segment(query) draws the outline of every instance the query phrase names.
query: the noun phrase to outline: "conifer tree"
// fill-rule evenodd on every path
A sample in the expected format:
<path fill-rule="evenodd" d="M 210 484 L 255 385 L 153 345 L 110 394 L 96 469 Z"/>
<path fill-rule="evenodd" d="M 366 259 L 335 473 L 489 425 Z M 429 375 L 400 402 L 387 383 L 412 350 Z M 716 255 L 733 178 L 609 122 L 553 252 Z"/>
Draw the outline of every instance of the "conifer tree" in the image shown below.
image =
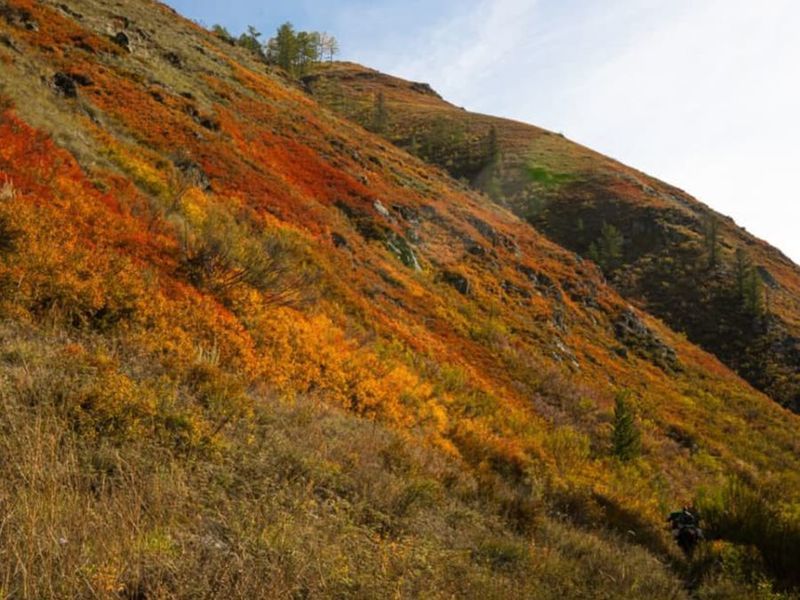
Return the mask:
<path fill-rule="evenodd" d="M 286 71 L 290 73 L 294 73 L 294 67 L 298 51 L 298 46 L 297 35 L 292 24 L 287 22 L 278 28 L 276 35 L 270 42 L 270 59 Z"/>
<path fill-rule="evenodd" d="M 619 230 L 612 224 L 604 223 L 601 230 L 601 234 L 599 239 L 591 244 L 589 250 L 589 258 L 595 262 L 606 272 L 615 270 L 620 266 L 623 255 L 624 238 Z"/>
<path fill-rule="evenodd" d="M 707 219 L 705 231 L 705 240 L 708 259 L 708 268 L 713 270 L 717 267 L 719 260 L 719 222 L 716 216 L 712 214 Z"/>
<path fill-rule="evenodd" d="M 742 308 L 746 313 L 754 318 L 764 317 L 765 311 L 765 295 L 763 282 L 757 268 L 754 266 L 744 250 L 739 247 L 736 251 L 735 267 L 736 291 Z"/>
<path fill-rule="evenodd" d="M 634 414 L 628 402 L 629 392 L 621 392 L 616 395 L 612 440 L 614 455 L 623 461 L 630 461 L 637 457 L 641 451 L 641 435 L 639 430 L 636 425 Z"/>
<path fill-rule="evenodd" d="M 296 48 L 290 72 L 296 76 L 301 76 L 306 74 L 309 68 L 319 60 L 321 53 L 321 38 L 319 33 L 315 32 L 300 31 L 295 38 L 295 42 Z"/>
<path fill-rule="evenodd" d="M 327 34 L 311 31 L 296 31 L 294 27 L 290 22 L 286 22 L 278 28 L 275 35 L 267 45 L 267 57 L 268 61 L 279 66 L 292 76 L 301 77 L 309 72 L 311 67 L 319 62 L 326 53 L 332 59 L 338 49 L 338 44 L 335 39 Z"/>
<path fill-rule="evenodd" d="M 757 318 L 763 316 L 764 310 L 764 288 L 762 280 L 756 268 L 751 267 L 745 281 L 743 302 L 745 310 L 752 316 Z"/>
<path fill-rule="evenodd" d="M 735 269 L 736 289 L 739 299 L 744 297 L 745 282 L 747 275 L 747 271 L 749 267 L 749 262 L 743 249 L 737 247 L 735 254 Z"/>
<path fill-rule="evenodd" d="M 497 131 L 496 127 L 492 125 L 489 132 L 487 142 L 486 158 L 487 164 L 492 166 L 496 165 L 499 160 L 500 156 Z"/>
<path fill-rule="evenodd" d="M 236 40 L 232 34 L 223 26 L 219 24 L 216 24 L 212 26 L 211 30 L 213 34 L 227 43 L 234 45 L 236 42 Z"/>
<path fill-rule="evenodd" d="M 376 133 L 385 133 L 387 129 L 389 117 L 384 94 L 380 92 L 375 99 L 374 113 L 373 116 L 372 131 Z"/>
<path fill-rule="evenodd" d="M 253 26 L 248 26 L 248 31 L 240 35 L 239 39 L 237 41 L 238 45 L 260 56 L 264 57 L 264 51 L 259 38 L 263 35 Z"/>

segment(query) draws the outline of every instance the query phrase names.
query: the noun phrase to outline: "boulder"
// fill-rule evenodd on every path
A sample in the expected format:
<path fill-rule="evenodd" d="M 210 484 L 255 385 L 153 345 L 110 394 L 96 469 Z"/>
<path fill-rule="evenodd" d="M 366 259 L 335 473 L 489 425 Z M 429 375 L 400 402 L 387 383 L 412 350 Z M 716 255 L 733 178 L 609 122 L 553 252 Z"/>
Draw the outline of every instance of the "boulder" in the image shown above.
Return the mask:
<path fill-rule="evenodd" d="M 405 239 L 397 233 L 390 231 L 385 242 L 387 248 L 400 259 L 405 266 L 416 271 L 421 271 L 421 267 L 413 250 Z"/>
<path fill-rule="evenodd" d="M 188 183 L 204 191 L 210 191 L 212 188 L 209 178 L 200 165 L 188 158 L 184 157 L 174 161 L 175 166 L 180 172 Z"/>
<path fill-rule="evenodd" d="M 121 31 L 110 37 L 114 43 L 123 48 L 129 52 L 132 52 L 131 41 L 130 36 L 124 32 Z"/>
<path fill-rule="evenodd" d="M 445 271 L 441 273 L 441 280 L 455 289 L 463 295 L 469 295 L 471 291 L 471 282 L 462 274 L 450 271 Z"/>
<path fill-rule="evenodd" d="M 178 69 L 182 69 L 184 66 L 183 60 L 181 56 L 175 52 L 169 51 L 171 52 L 166 52 L 163 56 L 166 62 Z"/>
<path fill-rule="evenodd" d="M 385 218 L 389 219 L 391 215 L 388 209 L 382 204 L 380 200 L 375 200 L 373 205 L 375 209 L 379 214 Z"/>
<path fill-rule="evenodd" d="M 348 243 L 346 238 L 337 232 L 333 232 L 331 235 L 332 242 L 336 248 L 348 248 Z"/>
<path fill-rule="evenodd" d="M 61 72 L 57 72 L 53 77 L 52 83 L 57 93 L 67 98 L 77 98 L 77 86 L 75 80 L 68 74 Z"/>

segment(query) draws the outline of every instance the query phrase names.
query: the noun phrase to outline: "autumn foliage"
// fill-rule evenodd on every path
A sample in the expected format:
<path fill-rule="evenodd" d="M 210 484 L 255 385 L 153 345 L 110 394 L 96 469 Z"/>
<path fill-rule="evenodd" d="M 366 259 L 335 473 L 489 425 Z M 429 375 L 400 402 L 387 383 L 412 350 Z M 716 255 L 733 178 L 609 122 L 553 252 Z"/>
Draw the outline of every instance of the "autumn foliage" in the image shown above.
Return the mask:
<path fill-rule="evenodd" d="M 0 591 L 34 598 L 47 588 L 71 595 L 84 582 L 99 595 L 181 595 L 196 574 L 219 580 L 201 584 L 233 595 L 251 593 L 266 580 L 277 595 L 463 595 L 482 590 L 507 598 L 510 589 L 558 589 L 561 580 L 576 593 L 604 581 L 586 555 L 610 552 L 619 558 L 610 595 L 681 594 L 677 575 L 656 564 L 654 555 L 678 558 L 660 524 L 666 507 L 692 498 L 701 484 L 721 482 L 731 473 L 768 471 L 786 483 L 781 511 L 795 511 L 799 502 L 797 418 L 780 409 L 713 358 L 655 320 L 629 307 L 605 283 L 597 268 L 544 239 L 526 224 L 409 155 L 327 111 L 251 57 L 151 1 L 123 1 L 124 19 L 100 2 L 82 0 L 67 7 L 14 0 L 0 10 L 0 29 L 23 54 L 0 44 L 6 102 L 0 120 L 0 312 L 5 339 L 0 366 L 9 440 L 44 449 L 19 467 L 42 478 L 15 477 L 11 494 L 34 514 L 62 489 L 64 513 L 53 507 L 45 525 L 17 514 L 15 551 L 22 562 L 28 538 L 60 538 L 59 526 L 78 539 L 35 555 L 27 570 L 1 571 Z M 631 390 L 641 436 L 641 458 L 628 463 L 614 459 L 612 421 L 614 398 L 622 388 Z M 614 330 L 622 315 L 675 354 L 681 368 L 668 369 L 635 348 Z M 65 75 L 77 85 L 75 98 L 28 76 L 35 64 Z M 130 517 L 100 549 L 102 522 L 116 510 Z M 52 441 L 70 458 L 48 476 L 49 448 Z M 129 51 L 109 39 L 108 28 L 130 37 Z M 85 528 L 76 517 L 83 503 L 95 508 Z M 133 490 L 138 488 L 153 512 L 140 511 Z M 619 539 L 631 529 L 638 533 L 633 543 Z M 163 57 L 180 52 L 180 65 Z M 337 542 L 354 554 L 335 553 Z"/>

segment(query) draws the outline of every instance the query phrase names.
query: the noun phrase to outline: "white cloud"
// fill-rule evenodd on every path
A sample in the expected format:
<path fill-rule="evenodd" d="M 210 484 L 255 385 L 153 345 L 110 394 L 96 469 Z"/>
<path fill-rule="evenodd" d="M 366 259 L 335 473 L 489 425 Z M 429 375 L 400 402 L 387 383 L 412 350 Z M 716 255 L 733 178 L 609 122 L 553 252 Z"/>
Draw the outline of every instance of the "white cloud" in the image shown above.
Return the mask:
<path fill-rule="evenodd" d="M 409 47 L 414 52 L 398 52 L 392 57 L 385 57 L 385 61 L 394 74 L 414 79 L 434 81 L 441 92 L 455 100 L 466 97 L 472 97 L 492 75 L 498 65 L 515 61 L 522 41 L 526 37 L 538 4 L 537 0 L 483 0 L 460 14 L 419 33 Z"/>

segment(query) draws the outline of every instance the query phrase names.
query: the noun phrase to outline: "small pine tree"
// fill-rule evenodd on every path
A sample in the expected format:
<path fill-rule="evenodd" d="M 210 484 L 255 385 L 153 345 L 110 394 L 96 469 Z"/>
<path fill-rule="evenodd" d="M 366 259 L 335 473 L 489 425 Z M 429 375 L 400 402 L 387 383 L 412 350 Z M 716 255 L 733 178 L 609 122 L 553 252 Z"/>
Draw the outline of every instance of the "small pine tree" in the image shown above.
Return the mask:
<path fill-rule="evenodd" d="M 744 285 L 744 296 L 742 299 L 745 310 L 753 317 L 756 318 L 763 316 L 765 303 L 764 300 L 764 285 L 757 268 L 751 267 L 747 275 Z"/>
<path fill-rule="evenodd" d="M 213 34 L 227 43 L 232 45 L 236 45 L 236 39 L 224 26 L 217 24 L 212 26 L 211 30 Z"/>
<path fill-rule="evenodd" d="M 744 298 L 745 283 L 749 266 L 749 261 L 744 250 L 737 248 L 735 254 L 735 269 L 736 291 L 739 298 Z"/>
<path fill-rule="evenodd" d="M 372 131 L 376 133 L 385 133 L 388 126 L 389 117 L 384 94 L 381 91 L 376 97 L 375 102 L 372 127 Z"/>
<path fill-rule="evenodd" d="M 484 191 L 489 197 L 498 202 L 504 198 L 501 179 L 495 168 L 484 185 Z"/>
<path fill-rule="evenodd" d="M 420 157 L 420 145 L 416 133 L 413 133 L 410 140 L 408 148 L 408 152 L 415 156 Z"/>
<path fill-rule="evenodd" d="M 488 133 L 483 140 L 482 156 L 480 160 L 479 170 L 478 174 L 474 178 L 474 183 L 495 200 L 499 201 L 502 197 L 502 190 L 500 173 L 501 165 L 501 155 L 496 127 L 492 125 Z"/>
<path fill-rule="evenodd" d="M 624 237 L 620 231 L 613 225 L 604 223 L 601 230 L 601 234 L 599 239 L 591 244 L 589 250 L 589 258 L 595 262 L 606 272 L 614 271 L 620 266 L 623 256 Z"/>
<path fill-rule="evenodd" d="M 262 34 L 253 26 L 248 26 L 248 32 L 241 34 L 237 41 L 238 45 L 252 52 L 258 56 L 263 57 L 264 55 L 264 50 L 261 43 L 260 38 Z"/>
<path fill-rule="evenodd" d="M 292 69 L 292 73 L 296 76 L 300 77 L 306 74 L 311 66 L 317 63 L 321 55 L 321 38 L 319 33 L 302 31 L 297 34 L 295 39 L 296 47 L 296 55 L 293 62 Z"/>
<path fill-rule="evenodd" d="M 492 166 L 496 165 L 499 160 L 500 154 L 497 131 L 496 127 L 492 125 L 489 132 L 487 140 L 486 159 L 487 164 Z"/>
<path fill-rule="evenodd" d="M 763 282 L 757 268 L 753 265 L 751 260 L 743 249 L 739 248 L 736 250 L 735 277 L 736 291 L 743 310 L 754 318 L 759 318 L 764 316 L 765 312 L 765 295 Z"/>
<path fill-rule="evenodd" d="M 614 455 L 623 461 L 630 461 L 637 457 L 641 451 L 641 434 L 635 423 L 635 416 L 628 402 L 629 392 L 620 392 L 616 397 L 613 432 L 612 437 Z"/>
<path fill-rule="evenodd" d="M 716 268 L 719 262 L 719 252 L 720 248 L 719 237 L 719 222 L 716 215 L 711 214 L 707 220 L 705 230 L 705 241 L 708 260 L 708 268 L 712 270 Z"/>
<path fill-rule="evenodd" d="M 268 59 L 282 68 L 288 73 L 294 73 L 298 55 L 298 39 L 294 27 L 290 22 L 286 22 L 278 28 L 275 37 L 270 40 L 268 46 Z"/>

